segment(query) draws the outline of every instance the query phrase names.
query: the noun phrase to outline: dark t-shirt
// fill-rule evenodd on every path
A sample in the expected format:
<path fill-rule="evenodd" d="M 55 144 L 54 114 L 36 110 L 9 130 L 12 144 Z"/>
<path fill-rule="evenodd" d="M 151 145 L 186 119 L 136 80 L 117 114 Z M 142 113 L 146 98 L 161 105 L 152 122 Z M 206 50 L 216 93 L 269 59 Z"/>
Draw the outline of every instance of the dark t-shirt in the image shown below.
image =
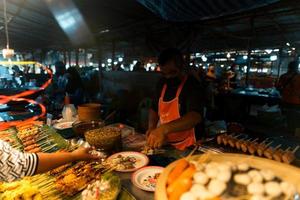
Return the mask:
<path fill-rule="evenodd" d="M 184 85 L 184 86 L 179 97 L 180 111 L 180 115 L 183 116 L 189 112 L 193 111 L 197 112 L 203 116 L 204 100 L 204 90 L 202 85 L 192 76 L 188 76 L 188 78 Z M 152 109 L 157 112 L 158 112 L 158 104 L 161 93 L 164 83 L 165 85 L 165 80 L 163 77 L 158 83 L 157 85 L 156 92 L 155 96 L 153 100 Z M 175 98 L 177 90 L 180 84 L 181 83 L 176 83 L 178 84 L 167 85 L 167 87 L 164 98 L 164 101 L 169 101 Z M 202 122 L 195 127 L 196 133 L 196 137 L 197 139 L 204 135 L 203 132 L 203 124 Z"/>

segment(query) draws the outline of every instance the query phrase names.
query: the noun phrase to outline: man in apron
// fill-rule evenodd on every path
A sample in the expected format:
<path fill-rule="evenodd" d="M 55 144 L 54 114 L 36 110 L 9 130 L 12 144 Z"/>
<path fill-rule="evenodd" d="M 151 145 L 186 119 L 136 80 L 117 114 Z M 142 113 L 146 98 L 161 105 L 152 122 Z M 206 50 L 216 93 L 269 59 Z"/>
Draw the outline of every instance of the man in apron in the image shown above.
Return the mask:
<path fill-rule="evenodd" d="M 196 143 L 196 134 L 195 130 L 202 120 L 203 104 L 203 98 L 202 91 L 204 91 L 199 84 L 199 82 L 193 77 L 187 75 L 184 71 L 184 64 L 183 57 L 179 50 L 171 48 L 173 49 L 168 49 L 162 52 L 158 59 L 159 64 L 163 77 L 159 82 L 157 89 L 157 94 L 154 100 L 154 102 L 149 114 L 149 122 L 147 134 L 147 143 L 152 148 L 158 148 L 167 143 L 180 150 L 182 150 Z"/>

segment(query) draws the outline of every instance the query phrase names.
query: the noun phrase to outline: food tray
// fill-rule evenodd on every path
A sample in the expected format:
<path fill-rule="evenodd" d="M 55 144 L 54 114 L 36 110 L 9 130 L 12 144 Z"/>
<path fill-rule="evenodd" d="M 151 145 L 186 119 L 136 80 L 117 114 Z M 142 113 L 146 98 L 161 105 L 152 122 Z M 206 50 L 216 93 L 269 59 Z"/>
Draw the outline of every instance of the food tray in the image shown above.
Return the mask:
<path fill-rule="evenodd" d="M 246 163 L 250 166 L 254 168 L 261 169 L 268 169 L 273 171 L 276 175 L 278 177 L 282 179 L 295 185 L 299 193 L 300 191 L 300 169 L 289 165 L 266 159 L 257 157 L 238 154 L 230 154 L 224 153 L 226 154 L 209 154 L 208 161 L 221 162 L 229 161 L 235 163 Z M 162 174 L 160 176 L 157 185 L 155 193 L 155 200 L 168 200 L 166 190 L 166 184 L 168 176 L 171 171 L 176 165 L 178 160 L 166 167 Z M 201 155 L 197 155 L 192 157 L 188 159 L 194 161 L 198 160 Z"/>

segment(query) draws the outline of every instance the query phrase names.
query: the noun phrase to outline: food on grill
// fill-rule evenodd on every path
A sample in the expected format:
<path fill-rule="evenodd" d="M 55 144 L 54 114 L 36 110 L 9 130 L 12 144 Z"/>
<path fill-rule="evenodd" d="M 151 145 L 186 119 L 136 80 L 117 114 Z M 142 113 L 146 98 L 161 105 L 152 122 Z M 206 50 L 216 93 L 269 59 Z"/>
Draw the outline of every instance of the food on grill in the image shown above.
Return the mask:
<path fill-rule="evenodd" d="M 80 162 L 57 177 L 55 182 L 56 186 L 56 188 L 64 194 L 68 196 L 72 196 L 86 188 L 89 182 L 96 179 L 100 177 L 100 171 L 95 169 L 94 168 L 95 163 L 92 163 Z"/>
<path fill-rule="evenodd" d="M 245 153 L 248 153 L 252 155 L 256 155 L 270 159 L 272 159 L 279 162 L 284 162 L 289 164 L 295 160 L 295 153 L 300 147 L 300 146 L 297 146 L 293 151 L 289 151 L 290 147 L 286 150 L 280 149 L 281 145 L 280 143 L 277 147 L 273 147 L 269 146 L 274 142 L 272 141 L 267 142 L 270 139 L 265 139 L 265 140 L 259 143 L 257 142 L 258 138 L 254 139 L 254 140 L 250 138 L 246 139 L 245 138 L 239 139 L 238 138 L 242 135 L 235 135 L 237 136 L 232 135 L 224 134 L 223 135 L 219 135 L 216 139 L 218 144 L 228 145 L 233 148 L 240 150 Z"/>

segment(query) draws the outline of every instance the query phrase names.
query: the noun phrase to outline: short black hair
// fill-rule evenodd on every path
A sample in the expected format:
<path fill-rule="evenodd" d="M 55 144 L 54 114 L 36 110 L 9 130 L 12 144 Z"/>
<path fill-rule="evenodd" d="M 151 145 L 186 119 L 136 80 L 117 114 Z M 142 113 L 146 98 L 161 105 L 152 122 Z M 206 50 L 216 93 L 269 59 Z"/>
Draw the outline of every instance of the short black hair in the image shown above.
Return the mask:
<path fill-rule="evenodd" d="M 162 66 L 166 64 L 171 61 L 175 61 L 176 67 L 181 68 L 183 67 L 184 63 L 183 55 L 182 55 L 181 51 L 176 48 L 169 48 L 162 51 L 158 58 L 158 63 L 161 67 Z"/>
<path fill-rule="evenodd" d="M 299 65 L 298 61 L 293 61 L 289 63 L 288 68 L 289 71 L 297 71 L 299 67 Z"/>

